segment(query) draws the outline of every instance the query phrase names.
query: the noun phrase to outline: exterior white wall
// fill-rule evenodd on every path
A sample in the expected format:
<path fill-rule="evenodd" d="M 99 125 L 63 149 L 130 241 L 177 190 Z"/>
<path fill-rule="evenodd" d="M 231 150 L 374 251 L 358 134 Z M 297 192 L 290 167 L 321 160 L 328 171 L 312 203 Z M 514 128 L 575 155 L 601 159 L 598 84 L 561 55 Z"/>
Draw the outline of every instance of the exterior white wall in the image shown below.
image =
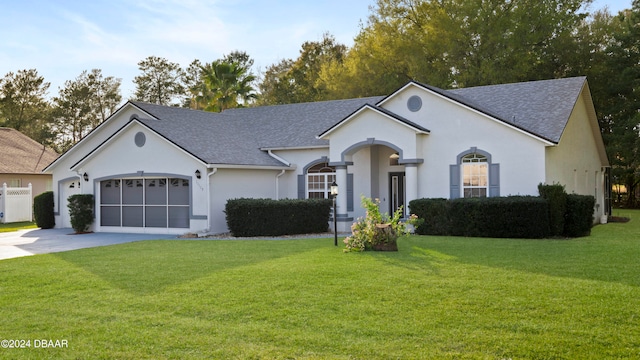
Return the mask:
<path fill-rule="evenodd" d="M 84 138 L 69 151 L 60 156 L 57 160 L 46 172 L 52 174 L 52 189 L 54 193 L 54 207 L 56 227 L 70 227 L 66 205 L 66 198 L 74 193 L 78 192 L 77 186 L 70 190 L 69 186 L 74 180 L 78 181 L 80 177 L 76 171 L 72 171 L 71 167 L 104 142 L 111 136 L 130 121 L 131 116 L 136 114 L 142 117 L 147 117 L 140 111 L 131 105 L 127 105 L 119 110 L 118 113 L 111 117 L 100 125 Z M 82 188 L 82 193 L 92 193 L 88 186 L 81 182 Z"/>
<path fill-rule="evenodd" d="M 311 163 L 326 157 L 328 162 L 332 160 L 328 159 L 329 153 L 329 147 L 324 148 L 319 148 L 287 150 L 283 150 L 273 151 L 274 154 L 295 166 L 295 170 L 290 171 L 286 171 L 283 175 L 278 178 L 278 194 L 277 198 L 282 199 L 288 198 L 290 199 L 294 199 L 298 198 L 298 175 L 304 175 L 304 168 Z"/>
<path fill-rule="evenodd" d="M 276 176 L 281 172 L 274 170 L 229 169 L 219 169 L 210 176 L 211 220 L 210 233 L 223 233 L 228 231 L 224 211 L 227 200 L 239 198 L 264 198 L 275 199 L 276 191 Z M 253 219 L 247 219 L 248 222 Z"/>
<path fill-rule="evenodd" d="M 419 184 L 418 189 L 419 197 L 432 198 L 449 198 L 450 190 L 449 165 L 456 164 L 458 154 L 475 147 L 491 154 L 493 163 L 500 163 L 500 195 L 538 195 L 537 187 L 539 183 L 544 182 L 545 160 L 545 143 L 530 135 L 488 117 L 474 110 L 466 108 L 436 94 L 427 92 L 417 87 L 409 87 L 383 103 L 384 107 L 430 130 L 430 135 L 419 137 L 419 146 L 424 163 L 418 165 Z M 415 95 L 420 96 L 423 104 L 420 110 L 416 112 L 409 111 L 406 104 L 409 98 Z"/>
<path fill-rule="evenodd" d="M 73 189 L 68 187 L 69 181 L 62 182 L 59 191 L 64 195 L 57 199 L 60 204 L 60 214 L 56 218 L 56 227 L 70 227 L 66 205 L 66 198 L 73 193 L 93 194 L 96 201 L 95 213 L 96 219 L 93 226 L 94 231 L 116 231 L 128 232 L 173 233 L 180 234 L 188 232 L 204 231 L 208 228 L 207 213 L 207 202 L 206 169 L 203 164 L 183 151 L 144 127 L 136 124 L 132 124 L 120 133 L 108 141 L 107 145 L 94 152 L 79 164 L 78 174 L 88 173 L 89 181 L 87 182 L 77 177 L 72 180 L 75 184 Z M 171 177 L 174 176 L 189 177 L 191 189 L 191 212 L 190 228 L 171 229 L 151 228 L 105 227 L 100 226 L 100 181 L 113 178 Z M 143 147 L 138 147 L 135 143 L 134 137 L 139 132 L 145 133 L 146 141 Z M 73 176 L 77 173 L 60 171 L 53 174 L 56 181 L 56 173 Z M 195 176 L 195 170 L 200 170 L 202 178 L 198 180 Z"/>
<path fill-rule="evenodd" d="M 559 184 L 564 185 L 567 192 L 583 195 L 593 195 L 596 199 L 595 220 L 604 214 L 604 165 L 600 160 L 593 131 L 589 123 L 587 109 L 583 93 L 575 107 L 558 145 L 547 149 L 546 178 L 546 184 Z"/>
<path fill-rule="evenodd" d="M 327 136 L 330 140 L 330 156 L 333 162 L 342 161 L 351 161 L 350 154 L 347 154 L 343 160 L 342 155 L 345 150 L 358 143 L 366 143 L 369 139 L 373 139 L 377 142 L 384 142 L 392 144 L 402 148 L 404 158 L 411 159 L 418 157 L 418 146 L 416 130 L 371 110 L 364 110 L 353 118 L 342 125 Z"/>

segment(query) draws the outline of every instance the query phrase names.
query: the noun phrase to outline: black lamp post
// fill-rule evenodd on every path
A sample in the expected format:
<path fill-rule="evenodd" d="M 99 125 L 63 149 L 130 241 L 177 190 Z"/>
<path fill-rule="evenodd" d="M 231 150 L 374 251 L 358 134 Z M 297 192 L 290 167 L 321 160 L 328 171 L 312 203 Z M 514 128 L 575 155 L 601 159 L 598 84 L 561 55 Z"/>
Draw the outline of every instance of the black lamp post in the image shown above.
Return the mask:
<path fill-rule="evenodd" d="M 336 199 L 338 195 L 338 186 L 336 182 L 335 181 L 331 184 L 330 189 L 330 193 L 333 200 L 333 210 L 334 232 L 334 245 L 336 246 L 338 245 L 337 234 L 337 220 L 336 203 Z"/>

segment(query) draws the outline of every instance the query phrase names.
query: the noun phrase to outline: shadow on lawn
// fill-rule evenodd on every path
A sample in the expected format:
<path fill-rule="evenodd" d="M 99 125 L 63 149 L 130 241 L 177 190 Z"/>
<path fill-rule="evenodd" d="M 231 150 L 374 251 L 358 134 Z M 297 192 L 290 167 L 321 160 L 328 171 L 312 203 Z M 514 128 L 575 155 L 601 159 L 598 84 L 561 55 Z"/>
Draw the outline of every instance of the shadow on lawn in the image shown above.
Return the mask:
<path fill-rule="evenodd" d="M 275 259 L 294 255 L 326 246 L 326 241 L 311 239 L 303 241 L 278 240 L 258 241 L 240 241 L 166 240 L 144 241 L 98 248 L 85 249 L 53 254 L 58 257 L 96 275 L 117 287 L 130 292 L 142 295 L 165 291 L 169 286 L 177 285 L 231 269 L 255 264 Z"/>

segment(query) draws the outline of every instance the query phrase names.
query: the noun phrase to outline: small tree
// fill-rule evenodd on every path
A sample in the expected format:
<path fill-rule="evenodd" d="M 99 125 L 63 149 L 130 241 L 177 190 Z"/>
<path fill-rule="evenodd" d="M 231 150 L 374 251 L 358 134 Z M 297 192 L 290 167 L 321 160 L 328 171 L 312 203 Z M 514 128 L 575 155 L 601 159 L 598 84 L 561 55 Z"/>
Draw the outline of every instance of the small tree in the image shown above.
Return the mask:
<path fill-rule="evenodd" d="M 93 210 L 94 206 L 94 199 L 92 194 L 78 194 L 77 195 L 73 195 L 68 198 L 68 207 L 71 219 L 71 224 L 76 233 L 83 233 L 88 231 L 89 227 L 94 222 L 94 214 Z"/>
<path fill-rule="evenodd" d="M 352 226 L 352 235 L 344 239 L 346 247 L 345 252 L 354 251 L 377 250 L 390 251 L 397 251 L 397 238 L 409 233 L 405 223 L 401 221 L 403 213 L 403 207 L 398 208 L 391 217 L 387 213 L 381 214 L 379 208 L 379 199 L 374 200 L 363 196 L 361 197 L 362 207 L 366 210 L 366 214 L 364 218 L 360 218 Z M 419 221 L 416 215 L 411 215 L 408 223 L 418 227 Z"/>

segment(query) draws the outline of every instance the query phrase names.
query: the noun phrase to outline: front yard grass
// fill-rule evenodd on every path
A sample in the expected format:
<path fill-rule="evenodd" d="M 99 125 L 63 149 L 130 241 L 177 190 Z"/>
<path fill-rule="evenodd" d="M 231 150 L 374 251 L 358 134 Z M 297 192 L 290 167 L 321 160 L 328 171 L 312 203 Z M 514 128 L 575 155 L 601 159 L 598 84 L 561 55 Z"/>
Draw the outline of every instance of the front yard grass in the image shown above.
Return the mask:
<path fill-rule="evenodd" d="M 34 229 L 39 227 L 34 223 L 36 222 L 15 222 L 13 223 L 0 223 L 0 232 L 11 232 L 24 229 Z"/>
<path fill-rule="evenodd" d="M 158 240 L 12 259 L 0 261 L 0 339 L 32 339 L 32 348 L 0 348 L 0 358 L 25 359 L 427 359 L 608 359 L 640 358 L 640 211 L 616 211 L 616 215 L 632 217 L 630 222 L 596 226 L 590 237 L 568 240 L 527 240 L 416 236 L 400 238 L 398 253 L 344 253 L 333 245 L 333 239 L 224 241 Z M 33 339 L 68 340 L 67 348 L 33 348 Z"/>

